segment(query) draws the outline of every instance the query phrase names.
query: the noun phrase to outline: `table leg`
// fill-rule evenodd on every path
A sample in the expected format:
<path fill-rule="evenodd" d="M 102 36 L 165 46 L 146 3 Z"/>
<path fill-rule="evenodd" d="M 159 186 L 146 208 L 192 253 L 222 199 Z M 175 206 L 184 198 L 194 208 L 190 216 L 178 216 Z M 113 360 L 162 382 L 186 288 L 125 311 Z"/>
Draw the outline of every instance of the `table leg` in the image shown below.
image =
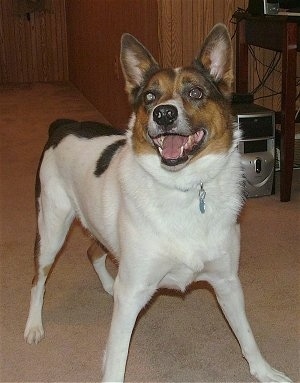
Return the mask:
<path fill-rule="evenodd" d="M 281 137 L 280 160 L 280 201 L 285 202 L 290 201 L 293 170 L 295 137 L 295 108 L 296 88 L 297 44 L 297 23 L 287 23 L 283 35 L 282 64 L 282 92 L 281 107 L 282 111 L 281 122 Z"/>
<path fill-rule="evenodd" d="M 236 42 L 236 93 L 248 93 L 248 45 L 246 41 L 246 20 L 242 19 L 237 21 Z"/>

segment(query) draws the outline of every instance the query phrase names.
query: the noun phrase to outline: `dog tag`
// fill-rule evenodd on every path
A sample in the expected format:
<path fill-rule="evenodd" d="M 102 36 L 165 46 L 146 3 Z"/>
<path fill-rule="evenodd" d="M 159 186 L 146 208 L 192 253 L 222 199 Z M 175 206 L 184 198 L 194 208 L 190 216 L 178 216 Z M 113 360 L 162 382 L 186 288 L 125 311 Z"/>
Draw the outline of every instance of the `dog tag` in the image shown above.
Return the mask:
<path fill-rule="evenodd" d="M 203 187 L 203 183 L 201 183 L 201 187 L 199 191 L 199 208 L 201 213 L 204 214 L 205 212 L 205 202 L 206 192 Z"/>

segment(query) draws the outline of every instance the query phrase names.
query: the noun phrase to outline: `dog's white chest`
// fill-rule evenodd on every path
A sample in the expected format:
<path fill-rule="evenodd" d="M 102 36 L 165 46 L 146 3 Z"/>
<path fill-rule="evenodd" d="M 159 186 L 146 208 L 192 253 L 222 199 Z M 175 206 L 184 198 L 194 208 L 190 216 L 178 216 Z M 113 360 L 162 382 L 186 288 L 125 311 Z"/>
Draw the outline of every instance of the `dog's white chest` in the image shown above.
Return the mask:
<path fill-rule="evenodd" d="M 208 230 L 207 223 L 211 222 L 211 218 L 209 210 L 204 215 L 199 211 L 197 190 L 190 204 L 185 204 L 183 199 L 177 198 L 177 205 L 182 207 L 179 209 L 171 203 L 166 201 L 162 204 L 158 204 L 161 215 L 153 214 L 151 215 L 149 211 L 144 215 L 139 214 L 139 217 L 145 217 L 138 224 L 140 231 L 144 233 L 146 239 L 143 244 L 145 250 L 144 257 L 152 260 L 151 265 L 156 264 L 157 270 L 155 277 L 159 274 L 161 278 L 157 287 L 162 287 L 178 289 L 184 291 L 189 284 L 198 279 L 204 268 L 205 263 L 214 259 L 220 256 L 220 250 L 219 245 L 212 239 L 216 234 L 214 230 L 218 228 L 215 224 L 213 229 Z"/>

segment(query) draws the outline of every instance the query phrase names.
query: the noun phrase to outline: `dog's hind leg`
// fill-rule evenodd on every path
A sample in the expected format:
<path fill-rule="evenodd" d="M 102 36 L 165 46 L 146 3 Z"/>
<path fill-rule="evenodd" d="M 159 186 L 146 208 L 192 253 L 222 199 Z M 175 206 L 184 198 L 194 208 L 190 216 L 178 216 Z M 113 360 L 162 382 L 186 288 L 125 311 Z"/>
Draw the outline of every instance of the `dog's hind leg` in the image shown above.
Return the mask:
<path fill-rule="evenodd" d="M 46 281 L 56 256 L 58 252 L 63 244 L 71 223 L 73 221 L 74 215 L 69 199 L 64 192 L 57 187 L 51 190 L 51 196 L 43 192 L 38 200 L 38 231 L 36 236 L 35 251 L 35 274 L 31 291 L 31 296 L 29 313 L 25 329 L 24 336 L 25 340 L 30 344 L 39 342 L 44 336 L 44 332 L 42 322 L 42 313 L 43 299 Z M 53 196 L 57 197 L 55 201 Z"/>
<path fill-rule="evenodd" d="M 114 280 L 110 274 L 108 272 L 105 264 L 107 255 L 104 250 L 101 246 L 97 241 L 94 241 L 87 251 L 89 259 L 93 265 L 96 272 L 102 284 L 105 291 L 111 295 L 113 295 L 113 290 Z"/>

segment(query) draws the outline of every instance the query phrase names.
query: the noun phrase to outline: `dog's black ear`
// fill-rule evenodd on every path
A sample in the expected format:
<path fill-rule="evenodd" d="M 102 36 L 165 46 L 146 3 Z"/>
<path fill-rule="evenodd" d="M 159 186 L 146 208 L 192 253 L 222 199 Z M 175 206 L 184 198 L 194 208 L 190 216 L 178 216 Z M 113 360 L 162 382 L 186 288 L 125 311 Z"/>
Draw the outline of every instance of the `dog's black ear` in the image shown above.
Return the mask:
<path fill-rule="evenodd" d="M 225 25 L 220 23 L 215 26 L 208 35 L 196 60 L 196 62 L 201 64 L 210 74 L 215 82 L 218 83 L 218 87 L 225 96 L 229 96 L 232 90 L 233 76 L 233 70 L 232 66 L 233 60 L 232 46 L 230 37 L 227 29 Z"/>
<path fill-rule="evenodd" d="M 155 71 L 159 70 L 159 65 L 150 53 L 136 38 L 129 34 L 126 33 L 122 35 L 121 42 L 121 51 L 120 58 L 122 69 L 124 76 L 126 84 L 126 90 L 129 95 L 129 100 L 133 103 L 134 95 L 136 92 L 143 84 L 149 75 Z"/>

